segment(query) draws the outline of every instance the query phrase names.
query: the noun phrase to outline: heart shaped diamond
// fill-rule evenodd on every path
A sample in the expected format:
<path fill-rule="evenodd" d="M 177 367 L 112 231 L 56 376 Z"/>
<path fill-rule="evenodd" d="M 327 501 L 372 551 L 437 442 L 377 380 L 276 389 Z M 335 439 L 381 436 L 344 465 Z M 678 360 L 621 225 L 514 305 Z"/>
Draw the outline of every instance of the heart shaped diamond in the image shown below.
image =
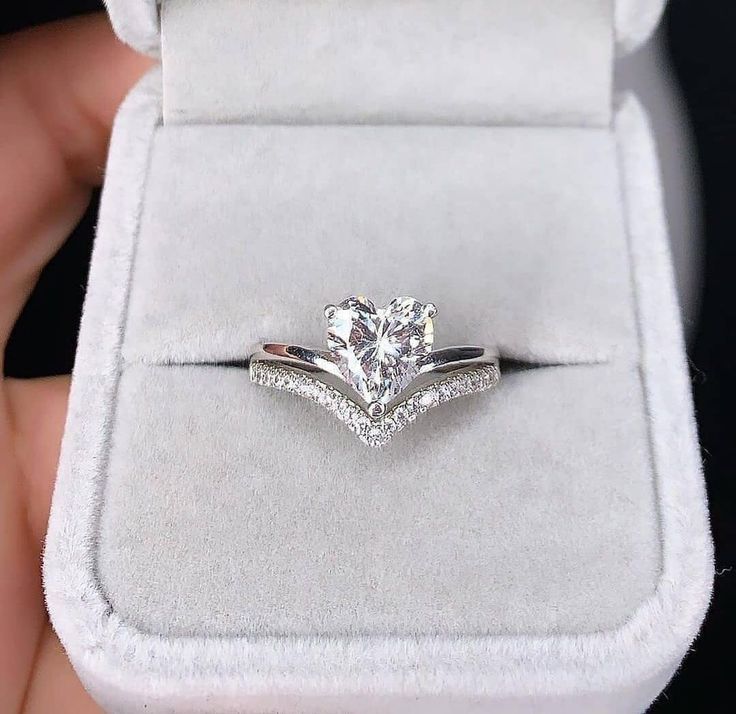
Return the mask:
<path fill-rule="evenodd" d="M 328 323 L 327 338 L 328 347 L 343 377 L 372 409 L 374 415 L 382 413 L 389 402 L 401 392 L 417 375 L 421 360 L 431 352 L 433 343 L 433 319 L 437 308 L 431 303 L 423 303 L 411 297 L 395 297 L 386 307 L 376 308 L 372 302 L 363 296 L 351 296 L 336 306 L 329 304 L 325 310 Z"/>

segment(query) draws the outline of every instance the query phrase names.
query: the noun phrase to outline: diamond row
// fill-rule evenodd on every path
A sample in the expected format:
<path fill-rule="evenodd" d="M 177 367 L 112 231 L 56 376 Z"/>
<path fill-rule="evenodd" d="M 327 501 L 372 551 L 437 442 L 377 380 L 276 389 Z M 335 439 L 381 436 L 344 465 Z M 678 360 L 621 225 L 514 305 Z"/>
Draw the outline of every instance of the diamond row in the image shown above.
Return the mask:
<path fill-rule="evenodd" d="M 456 398 L 491 389 L 499 383 L 499 371 L 495 365 L 482 365 L 449 376 L 441 381 L 419 390 L 379 419 L 370 418 L 361 407 L 338 391 L 303 372 L 266 362 L 253 361 L 250 366 L 250 377 L 253 383 L 288 392 L 305 398 L 326 409 L 342 422 L 368 446 L 379 448 L 387 443 L 392 436 L 410 424 L 421 414 L 432 408 Z"/>

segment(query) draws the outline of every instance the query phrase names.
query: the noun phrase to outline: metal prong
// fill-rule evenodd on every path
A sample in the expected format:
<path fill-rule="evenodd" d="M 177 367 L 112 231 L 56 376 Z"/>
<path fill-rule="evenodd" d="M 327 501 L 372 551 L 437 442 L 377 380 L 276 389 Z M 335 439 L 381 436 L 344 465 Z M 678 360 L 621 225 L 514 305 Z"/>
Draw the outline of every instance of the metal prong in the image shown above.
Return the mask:
<path fill-rule="evenodd" d="M 434 318 L 437 314 L 438 310 L 435 304 L 433 303 L 427 303 L 425 306 L 426 313 L 430 318 Z"/>
<path fill-rule="evenodd" d="M 374 402 L 369 405 L 368 410 L 368 414 L 374 419 L 379 418 L 384 415 L 385 411 L 385 404 L 378 402 Z"/>
<path fill-rule="evenodd" d="M 327 304 L 324 309 L 324 314 L 327 319 L 332 319 L 336 315 L 338 308 L 333 304 Z"/>

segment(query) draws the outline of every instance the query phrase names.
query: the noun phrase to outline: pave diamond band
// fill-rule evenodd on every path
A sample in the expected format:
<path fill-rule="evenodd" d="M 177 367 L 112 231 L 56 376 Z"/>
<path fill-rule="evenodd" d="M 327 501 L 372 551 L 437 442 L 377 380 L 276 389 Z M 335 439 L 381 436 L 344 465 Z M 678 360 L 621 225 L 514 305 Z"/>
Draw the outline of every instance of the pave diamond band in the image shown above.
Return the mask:
<path fill-rule="evenodd" d="M 494 351 L 479 346 L 460 346 L 433 350 L 435 305 L 406 297 L 395 298 L 385 307 L 377 309 L 370 300 L 358 295 L 326 308 L 328 351 L 281 343 L 265 343 L 257 347 L 249 357 L 249 370 L 252 383 L 286 391 L 306 398 L 328 410 L 351 429 L 366 445 L 381 447 L 395 434 L 428 410 L 453 399 L 493 388 L 498 384 L 500 377 L 498 358 Z"/>
<path fill-rule="evenodd" d="M 359 406 L 335 388 L 316 379 L 314 373 L 302 372 L 267 362 L 257 361 L 251 364 L 250 371 L 251 380 L 256 384 L 282 390 L 308 399 L 316 404 L 325 408 L 342 422 L 366 445 L 379 448 L 386 444 L 392 436 L 413 422 L 421 414 L 452 399 L 488 390 L 496 386 L 499 380 L 499 371 L 496 365 L 479 366 L 457 374 L 451 374 L 438 382 L 419 390 L 402 403 L 394 407 L 383 416 L 376 419 L 371 417 Z"/>

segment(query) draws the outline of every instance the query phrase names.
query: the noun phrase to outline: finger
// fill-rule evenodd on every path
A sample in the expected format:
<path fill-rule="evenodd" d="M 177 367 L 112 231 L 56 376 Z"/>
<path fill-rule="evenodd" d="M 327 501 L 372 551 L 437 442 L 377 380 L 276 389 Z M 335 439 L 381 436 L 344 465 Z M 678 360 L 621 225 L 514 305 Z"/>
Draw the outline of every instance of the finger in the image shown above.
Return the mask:
<path fill-rule="evenodd" d="M 94 15 L 53 24 L 8 36 L 0 41 L 0 177 L 0 356 L 15 320 L 42 268 L 59 247 L 79 219 L 89 199 L 91 187 L 101 182 L 112 120 L 121 99 L 152 61 L 137 54 L 116 39 L 104 15 Z"/>
<path fill-rule="evenodd" d="M 44 607 L 40 576 L 42 546 L 47 520 L 67 402 L 69 376 L 32 380 L 6 380 L 1 394 L 4 398 L 0 419 L 0 520 L 3 526 L 0 542 L 0 696 L 0 711 L 17 711 L 33 662 L 39 660 L 38 635 L 47 622 Z"/>
<path fill-rule="evenodd" d="M 5 383 L 6 403 L 12 419 L 15 461 L 22 478 L 23 497 L 25 502 L 25 513 L 35 549 L 40 554 L 46 531 L 67 405 L 70 378 L 65 376 L 27 380 L 6 379 Z"/>
<path fill-rule="evenodd" d="M 41 584 L 41 555 L 67 402 L 69 377 L 55 377 L 35 380 L 5 380 L 3 410 L 0 414 L 0 447 L 4 450 L 0 460 L 0 523 L 4 524 L 0 544 L 0 674 L 0 711 L 16 711 L 25 691 L 25 683 L 37 650 L 37 636 L 46 621 Z"/>
<path fill-rule="evenodd" d="M 51 626 L 47 624 L 42 634 L 34 669 L 25 699 L 23 710 L 24 714 L 47 714 L 51 711 L 55 714 L 101 714 L 101 710 L 83 688 Z"/>
<path fill-rule="evenodd" d="M 100 183 L 112 119 L 121 98 L 150 63 L 117 41 L 102 15 L 48 26 L 0 39 L 0 260 L 0 376 L 5 343 L 12 326 L 42 267 L 58 248 L 85 209 L 91 186 Z M 16 711 L 23 699 L 45 617 L 40 580 L 40 548 L 59 439 L 65 398 L 63 385 L 25 385 L 21 388 L 0 382 L 0 542 L 0 711 Z"/>
<path fill-rule="evenodd" d="M 39 554 L 25 515 L 23 485 L 15 465 L 11 460 L 13 445 L 6 422 L 7 415 L 0 412 L 0 454 L 4 458 L 0 462 L 0 521 L 2 528 L 0 539 L 0 712 L 18 712 L 32 664 L 38 635 L 45 619 L 41 586 Z"/>

